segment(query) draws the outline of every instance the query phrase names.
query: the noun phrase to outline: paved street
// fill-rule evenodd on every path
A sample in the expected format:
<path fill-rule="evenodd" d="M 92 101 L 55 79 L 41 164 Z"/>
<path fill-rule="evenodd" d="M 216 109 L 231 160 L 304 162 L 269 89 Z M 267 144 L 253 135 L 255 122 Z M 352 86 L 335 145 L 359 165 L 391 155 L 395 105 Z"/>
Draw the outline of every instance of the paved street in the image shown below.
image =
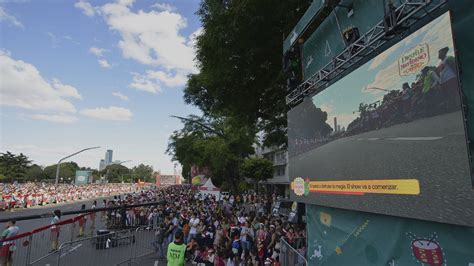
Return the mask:
<path fill-rule="evenodd" d="M 474 223 L 468 218 L 473 216 L 474 197 L 470 175 L 467 149 L 464 128 L 460 112 L 447 114 L 415 121 L 336 140 L 305 153 L 290 159 L 290 177 L 300 176 L 304 178 L 309 177 L 313 180 L 356 180 L 379 179 L 416 179 L 420 181 L 421 192 L 420 196 L 379 195 L 367 194 L 360 198 L 353 196 L 313 194 L 305 199 L 314 204 L 322 203 L 331 206 L 404 216 L 415 216 L 452 223 Z M 439 210 L 450 210 L 443 212 Z"/>

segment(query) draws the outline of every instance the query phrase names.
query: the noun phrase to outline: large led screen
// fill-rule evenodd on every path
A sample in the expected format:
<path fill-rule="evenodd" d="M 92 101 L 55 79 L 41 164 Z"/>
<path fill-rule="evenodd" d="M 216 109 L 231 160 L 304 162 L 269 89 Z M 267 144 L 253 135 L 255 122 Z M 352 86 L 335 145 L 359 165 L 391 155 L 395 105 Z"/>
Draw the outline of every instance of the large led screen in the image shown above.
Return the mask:
<path fill-rule="evenodd" d="M 446 13 L 404 39 L 334 84 L 295 107 L 288 113 L 289 161 L 291 184 L 291 197 L 295 200 L 313 204 L 449 223 L 474 226 L 474 199 L 458 78 L 458 65 L 454 47 L 449 14 Z"/>

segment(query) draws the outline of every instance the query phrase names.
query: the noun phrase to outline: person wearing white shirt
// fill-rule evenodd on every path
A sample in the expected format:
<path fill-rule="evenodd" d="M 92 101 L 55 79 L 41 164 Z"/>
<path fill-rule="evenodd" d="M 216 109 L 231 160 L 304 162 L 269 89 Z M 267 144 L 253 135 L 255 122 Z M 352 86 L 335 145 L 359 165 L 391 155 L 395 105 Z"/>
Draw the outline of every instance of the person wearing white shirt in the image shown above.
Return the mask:
<path fill-rule="evenodd" d="M 194 213 L 189 221 L 189 223 L 190 229 L 187 242 L 189 243 L 191 239 L 197 235 L 197 226 L 198 226 L 200 222 L 199 217 L 198 219 Z"/>

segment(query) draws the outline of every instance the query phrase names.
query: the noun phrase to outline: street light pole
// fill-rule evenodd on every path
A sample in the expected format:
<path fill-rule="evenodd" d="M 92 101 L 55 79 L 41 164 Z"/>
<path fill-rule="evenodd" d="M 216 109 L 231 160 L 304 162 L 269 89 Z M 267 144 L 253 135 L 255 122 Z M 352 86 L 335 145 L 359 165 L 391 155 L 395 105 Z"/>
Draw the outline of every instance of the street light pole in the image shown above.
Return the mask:
<path fill-rule="evenodd" d="M 59 178 L 60 165 L 62 161 L 66 159 L 76 155 L 82 152 L 89 150 L 100 148 L 100 146 L 98 146 L 94 147 L 86 148 L 72 154 L 60 159 L 57 164 L 56 174 L 55 183 L 56 184 L 58 184 Z"/>

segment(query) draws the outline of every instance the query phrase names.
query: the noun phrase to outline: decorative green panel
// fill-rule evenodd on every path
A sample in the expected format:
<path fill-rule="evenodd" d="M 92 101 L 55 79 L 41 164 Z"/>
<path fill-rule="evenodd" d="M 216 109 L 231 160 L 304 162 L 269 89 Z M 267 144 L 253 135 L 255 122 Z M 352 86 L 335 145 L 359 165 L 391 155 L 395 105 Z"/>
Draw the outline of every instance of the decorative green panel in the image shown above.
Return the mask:
<path fill-rule="evenodd" d="M 474 228 L 422 221 L 374 214 L 312 205 L 307 205 L 308 255 L 309 265 L 336 265 L 340 266 L 347 265 L 402 265 L 406 266 L 433 265 L 466 265 L 474 265 Z"/>
<path fill-rule="evenodd" d="M 323 22 L 303 45 L 303 59 L 304 79 L 308 78 L 329 62 L 337 55 L 345 49 L 345 45 L 340 32 L 339 32 L 336 20 L 334 14 L 330 14 L 328 18 Z M 341 1 L 341 5 L 347 6 L 353 2 L 354 14 L 349 18 L 347 17 L 348 9 L 339 7 L 335 11 L 339 20 L 342 31 L 352 26 L 358 27 L 361 35 L 369 30 L 383 18 L 383 6 L 381 0 L 361 0 L 349 1 Z"/>
<path fill-rule="evenodd" d="M 290 48 L 300 35 L 304 29 L 315 15 L 320 8 L 321 8 L 323 0 L 314 0 L 300 20 L 299 20 L 297 24 L 290 33 L 285 40 L 283 44 L 283 53 L 287 53 L 285 52 Z"/>

